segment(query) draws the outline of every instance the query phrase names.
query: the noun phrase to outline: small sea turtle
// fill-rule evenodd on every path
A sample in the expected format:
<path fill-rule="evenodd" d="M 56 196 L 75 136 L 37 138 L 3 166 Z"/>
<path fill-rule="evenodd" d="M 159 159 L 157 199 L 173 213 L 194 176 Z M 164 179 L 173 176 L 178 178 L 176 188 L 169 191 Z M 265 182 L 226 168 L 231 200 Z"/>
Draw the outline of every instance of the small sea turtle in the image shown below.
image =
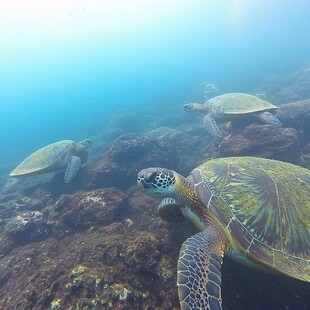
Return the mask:
<path fill-rule="evenodd" d="M 268 111 L 279 108 L 270 103 L 255 96 L 243 93 L 227 93 L 222 95 L 214 97 L 208 100 L 204 104 L 194 103 L 189 103 L 184 105 L 184 109 L 188 111 L 198 111 L 206 114 L 203 120 L 204 128 L 212 135 L 218 137 L 222 136 L 221 132 L 218 127 L 216 122 L 223 122 L 231 120 L 234 118 L 251 114 L 262 121 L 273 126 L 282 127 L 281 123 L 276 116 Z"/>
<path fill-rule="evenodd" d="M 159 205 L 159 214 L 167 221 L 181 221 L 188 217 L 201 232 L 185 240 L 180 251 L 177 270 L 178 293 L 182 310 L 205 309 L 215 310 L 222 309 L 221 284 L 221 268 L 224 254 L 244 264 L 263 270 L 287 275 L 310 283 L 310 171 L 301 167 L 278 161 L 253 157 L 230 157 L 210 160 L 195 168 L 187 178 L 171 170 L 163 168 L 151 168 L 143 170 L 138 174 L 138 184 L 144 193 L 153 196 L 168 196 Z"/>
<path fill-rule="evenodd" d="M 82 163 L 86 162 L 88 155 L 86 149 L 92 145 L 92 140 L 87 139 L 77 142 L 70 140 L 64 140 L 50 144 L 34 152 L 15 168 L 9 175 L 11 178 L 1 191 L 5 192 L 12 188 L 19 180 L 27 176 L 55 171 L 61 169 L 66 169 L 64 179 L 64 183 L 69 183 L 76 174 L 80 168 Z"/>

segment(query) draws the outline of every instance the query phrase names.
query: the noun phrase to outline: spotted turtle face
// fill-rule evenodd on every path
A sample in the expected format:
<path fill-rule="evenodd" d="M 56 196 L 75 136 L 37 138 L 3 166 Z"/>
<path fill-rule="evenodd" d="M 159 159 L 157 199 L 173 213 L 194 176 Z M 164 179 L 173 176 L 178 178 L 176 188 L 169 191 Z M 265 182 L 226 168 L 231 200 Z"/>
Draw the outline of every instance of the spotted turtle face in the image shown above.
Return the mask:
<path fill-rule="evenodd" d="M 194 104 L 193 103 L 190 103 L 186 104 L 183 106 L 184 110 L 190 111 L 194 110 Z"/>
<path fill-rule="evenodd" d="M 79 142 L 80 144 L 83 148 L 87 148 L 91 146 L 93 143 L 94 142 L 90 139 L 85 139 Z"/>
<path fill-rule="evenodd" d="M 175 176 L 173 171 L 168 169 L 162 168 L 149 168 L 143 170 L 139 172 L 137 179 L 138 185 L 144 193 L 153 196 L 161 196 L 166 195 L 174 191 L 174 186 L 176 181 Z"/>
<path fill-rule="evenodd" d="M 199 111 L 205 113 L 207 113 L 209 110 L 209 106 L 206 104 L 192 103 L 188 103 L 183 106 L 184 110 L 189 111 Z"/>

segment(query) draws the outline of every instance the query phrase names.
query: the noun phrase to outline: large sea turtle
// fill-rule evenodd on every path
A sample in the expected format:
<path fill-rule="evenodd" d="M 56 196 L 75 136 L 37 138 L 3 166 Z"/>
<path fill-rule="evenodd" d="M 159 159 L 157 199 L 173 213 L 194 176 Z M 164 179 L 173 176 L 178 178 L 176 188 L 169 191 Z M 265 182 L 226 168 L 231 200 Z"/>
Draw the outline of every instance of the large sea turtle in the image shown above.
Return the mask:
<path fill-rule="evenodd" d="M 5 192 L 13 188 L 14 185 L 20 180 L 27 176 L 55 171 L 61 169 L 65 169 L 64 183 L 69 183 L 81 167 L 82 163 L 86 162 L 88 155 L 86 149 L 92 145 L 92 140 L 86 139 L 79 142 L 77 142 L 70 140 L 63 140 L 48 145 L 34 152 L 16 167 L 9 175 L 11 178 L 3 188 L 2 191 Z"/>
<path fill-rule="evenodd" d="M 204 128 L 212 135 L 218 137 L 222 136 L 221 132 L 217 126 L 217 122 L 225 122 L 237 117 L 240 117 L 251 114 L 262 121 L 273 126 L 281 127 L 281 123 L 276 116 L 269 112 L 278 108 L 276 106 L 255 96 L 243 93 L 227 93 L 222 95 L 214 97 L 208 100 L 204 104 L 196 103 L 189 103 L 184 105 L 184 109 L 188 111 L 198 111 L 206 114 L 203 120 Z"/>
<path fill-rule="evenodd" d="M 310 282 L 310 171 L 301 167 L 278 161 L 253 157 L 233 157 L 214 159 L 206 162 L 194 169 L 188 177 L 184 177 L 174 171 L 163 168 L 148 168 L 138 173 L 138 184 L 144 193 L 153 196 L 168 196 L 159 204 L 159 213 L 167 221 L 181 221 L 182 217 L 190 219 L 201 232 L 185 240 L 180 251 L 177 269 L 178 293 L 182 310 L 205 309 L 215 310 L 222 309 L 221 284 L 221 268 L 223 256 L 226 255 L 242 263 L 262 270 L 274 272 Z"/>

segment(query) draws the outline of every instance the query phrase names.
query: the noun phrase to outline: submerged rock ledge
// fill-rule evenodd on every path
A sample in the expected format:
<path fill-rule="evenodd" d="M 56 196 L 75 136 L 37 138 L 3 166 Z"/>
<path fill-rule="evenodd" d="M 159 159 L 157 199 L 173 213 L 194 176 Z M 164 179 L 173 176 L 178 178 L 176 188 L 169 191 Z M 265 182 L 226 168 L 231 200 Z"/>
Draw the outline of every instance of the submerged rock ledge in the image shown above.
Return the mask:
<path fill-rule="evenodd" d="M 233 124 L 226 141 L 212 141 L 200 127 L 187 128 L 183 131 L 163 127 L 146 135 L 129 134 L 121 137 L 103 149 L 96 159 L 88 163 L 71 184 L 64 185 L 61 176 L 55 176 L 50 183 L 33 187 L 21 192 L 0 197 L 0 309 L 174 309 L 179 309 L 176 286 L 176 263 L 182 242 L 197 231 L 191 224 L 169 224 L 160 219 L 156 212 L 159 200 L 142 195 L 135 185 L 136 174 L 140 169 L 150 166 L 165 166 L 186 174 L 198 164 L 211 157 L 225 156 L 252 155 L 278 159 L 310 167 L 310 99 L 283 105 L 276 114 L 285 125 L 281 129 L 255 123 Z M 282 278 L 260 273 L 225 259 L 223 274 L 224 309 L 306 309 L 309 305 L 309 284 L 288 278 Z"/>

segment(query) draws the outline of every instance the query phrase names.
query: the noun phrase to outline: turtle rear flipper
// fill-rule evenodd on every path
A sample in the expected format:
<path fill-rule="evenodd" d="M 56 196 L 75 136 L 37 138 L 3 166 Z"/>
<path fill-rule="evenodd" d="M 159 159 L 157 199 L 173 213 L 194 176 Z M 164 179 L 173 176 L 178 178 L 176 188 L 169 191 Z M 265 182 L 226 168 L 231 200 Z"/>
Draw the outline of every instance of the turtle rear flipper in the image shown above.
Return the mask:
<path fill-rule="evenodd" d="M 76 156 L 72 156 L 72 157 L 68 164 L 67 168 L 65 172 L 64 181 L 65 183 L 69 183 L 71 181 L 78 171 L 80 169 L 82 162 L 80 158 Z"/>
<path fill-rule="evenodd" d="M 198 309 L 221 310 L 222 308 L 221 287 L 221 269 L 223 252 L 222 247 L 223 242 L 218 232 L 213 227 L 208 227 L 207 229 L 187 239 L 183 244 L 179 256 L 177 278 L 179 299 L 182 310 Z"/>
<path fill-rule="evenodd" d="M 12 177 L 6 182 L 6 183 L 1 190 L 1 192 L 2 194 L 6 194 L 11 192 L 14 191 L 19 183 L 20 179 Z"/>
<path fill-rule="evenodd" d="M 265 112 L 256 113 L 254 116 L 263 122 L 270 125 L 277 127 L 282 127 L 282 124 L 278 118 L 273 114 L 267 111 L 263 111 Z"/>
<path fill-rule="evenodd" d="M 203 125 L 206 130 L 212 135 L 216 137 L 221 138 L 222 136 L 222 134 L 217 125 L 215 120 L 208 114 L 203 118 Z"/>

